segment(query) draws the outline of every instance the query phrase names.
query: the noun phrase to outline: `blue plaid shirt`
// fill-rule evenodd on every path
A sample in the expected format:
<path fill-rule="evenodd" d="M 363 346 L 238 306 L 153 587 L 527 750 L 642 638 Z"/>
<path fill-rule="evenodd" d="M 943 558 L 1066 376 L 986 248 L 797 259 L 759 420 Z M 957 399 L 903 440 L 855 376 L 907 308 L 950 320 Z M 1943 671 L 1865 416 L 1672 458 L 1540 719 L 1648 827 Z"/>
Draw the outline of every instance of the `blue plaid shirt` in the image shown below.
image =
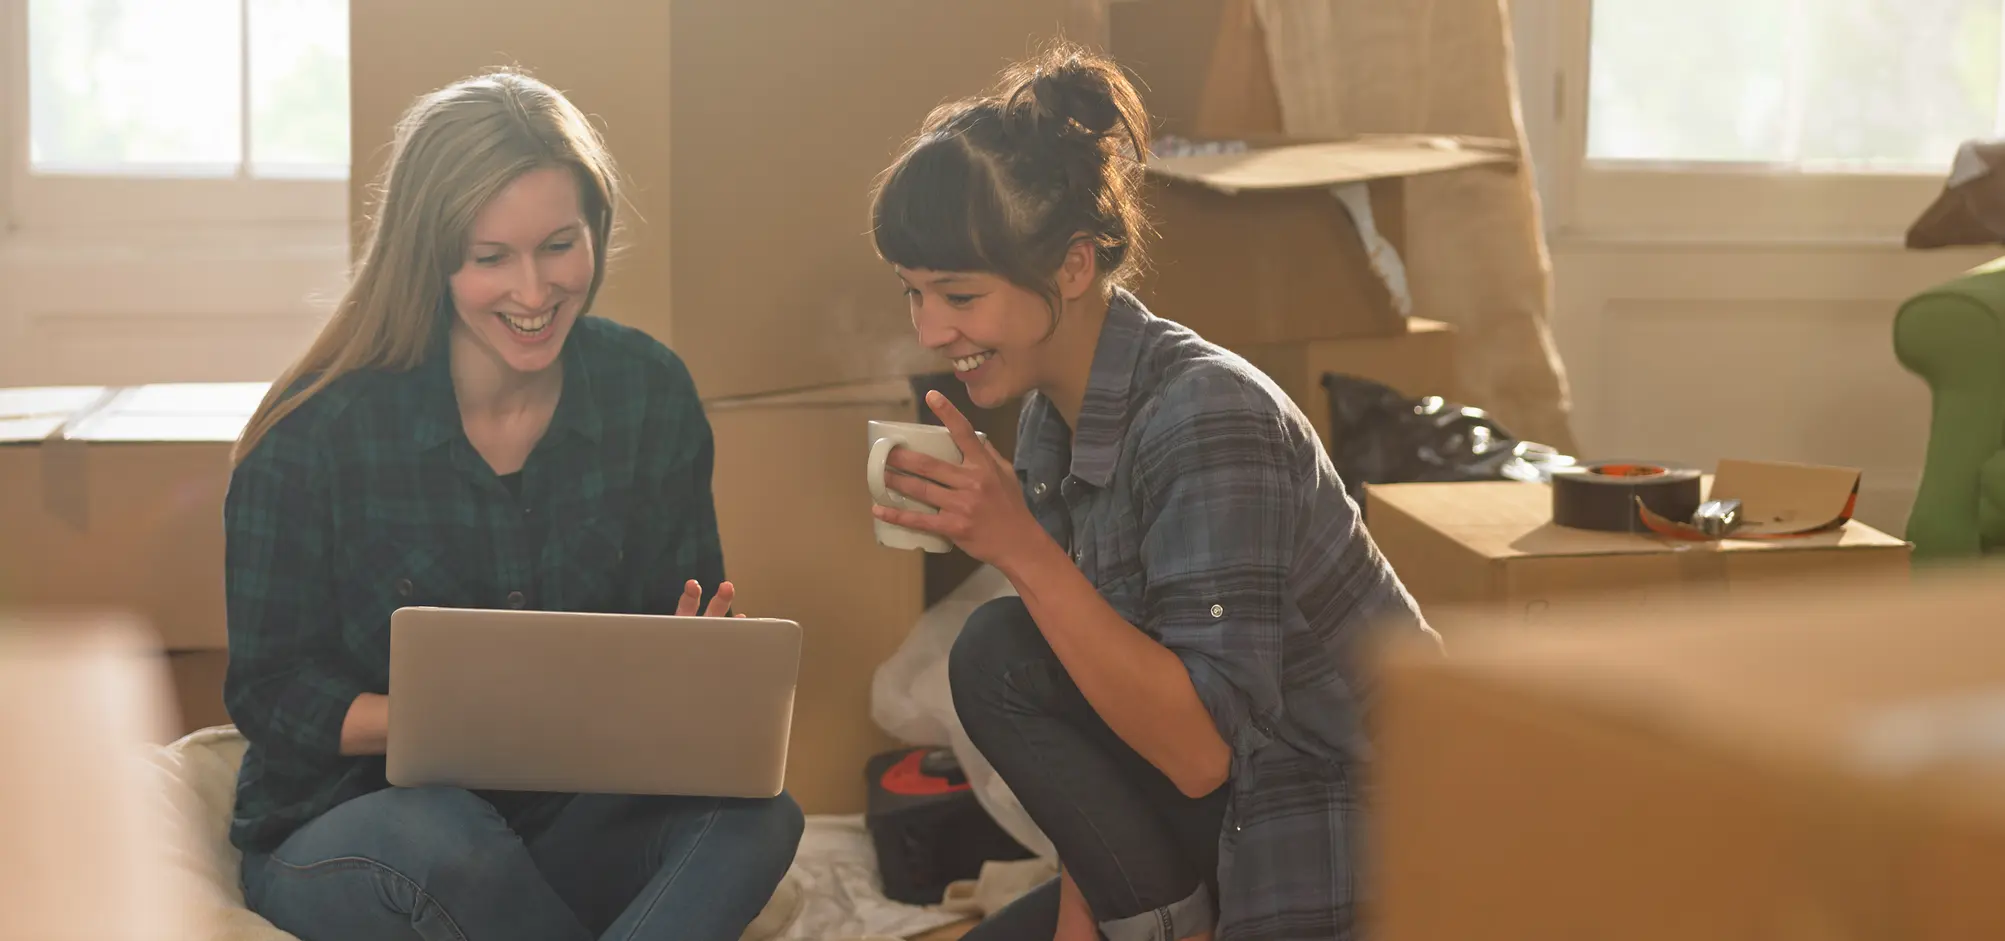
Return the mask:
<path fill-rule="evenodd" d="M 1101 334 L 1076 432 L 1043 397 L 1032 394 L 1020 415 L 1017 470 L 1036 516 L 1117 612 L 1180 656 L 1233 756 L 1230 808 L 1221 834 L 1217 938 L 1223 941 L 1295 941 L 1352 937 L 1359 896 L 1367 706 L 1374 684 L 1361 659 L 1369 631 L 1403 632 L 1433 640 L 1433 632 L 1370 538 L 1312 427 L 1286 394 L 1250 365 L 1175 323 L 1154 317 L 1125 291 L 1116 293 Z"/>
<path fill-rule="evenodd" d="M 233 472 L 225 507 L 225 563 L 229 656 L 224 696 L 231 718 L 250 741 L 238 782 L 232 841 L 244 849 L 270 850 L 299 826 L 344 801 L 386 787 L 383 758 L 339 755 L 340 728 L 357 694 L 387 692 L 390 613 L 402 605 L 673 614 L 686 580 L 696 578 L 711 594 L 725 576 L 711 493 L 713 439 L 689 372 L 672 352 L 647 335 L 600 318 L 578 320 L 565 342 L 563 390 L 548 430 L 526 461 L 517 498 L 472 447 L 464 433 L 449 373 L 443 329 L 435 335 L 429 361 L 408 372 L 367 371 L 339 378 L 272 429 Z"/>

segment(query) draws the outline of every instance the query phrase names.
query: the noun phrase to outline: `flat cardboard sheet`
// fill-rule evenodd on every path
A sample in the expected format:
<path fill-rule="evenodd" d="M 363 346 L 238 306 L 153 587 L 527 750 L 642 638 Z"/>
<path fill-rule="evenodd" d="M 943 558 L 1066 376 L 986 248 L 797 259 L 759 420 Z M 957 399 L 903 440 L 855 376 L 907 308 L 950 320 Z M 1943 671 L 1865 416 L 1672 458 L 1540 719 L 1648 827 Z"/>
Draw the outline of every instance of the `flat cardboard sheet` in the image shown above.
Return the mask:
<path fill-rule="evenodd" d="M 1341 141 L 1311 141 L 1252 147 L 1239 153 L 1219 153 L 1157 158 L 1149 163 L 1150 172 L 1229 193 L 1319 188 L 1373 180 L 1422 175 L 1488 165 L 1510 165 L 1516 161 L 1507 144 L 1436 137 L 1389 135 Z"/>
<path fill-rule="evenodd" d="M 0 444 L 36 443 L 48 439 L 73 418 L 99 404 L 108 394 L 107 388 L 95 386 L 69 386 L 65 387 L 35 387 L 0 389 Z"/>

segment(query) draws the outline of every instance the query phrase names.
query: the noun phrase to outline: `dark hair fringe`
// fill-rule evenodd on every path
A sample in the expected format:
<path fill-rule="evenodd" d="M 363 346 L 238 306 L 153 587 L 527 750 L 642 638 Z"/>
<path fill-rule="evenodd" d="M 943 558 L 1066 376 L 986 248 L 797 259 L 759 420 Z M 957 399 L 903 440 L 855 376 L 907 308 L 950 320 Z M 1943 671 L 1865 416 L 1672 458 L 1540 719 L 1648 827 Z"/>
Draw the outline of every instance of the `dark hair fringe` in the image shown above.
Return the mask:
<path fill-rule="evenodd" d="M 1120 284 L 1140 268 L 1147 225 L 1141 194 L 1142 162 L 1146 159 L 1149 124 L 1138 93 L 1115 62 L 1071 44 L 1058 43 L 1037 57 L 1011 67 L 991 94 L 942 106 L 928 116 L 918 136 L 879 178 L 871 206 L 872 231 L 879 256 L 889 263 L 915 269 L 988 272 L 1039 293 L 1057 310 L 1056 272 L 1081 233 L 1093 244 L 1099 270 L 1108 284 Z"/>

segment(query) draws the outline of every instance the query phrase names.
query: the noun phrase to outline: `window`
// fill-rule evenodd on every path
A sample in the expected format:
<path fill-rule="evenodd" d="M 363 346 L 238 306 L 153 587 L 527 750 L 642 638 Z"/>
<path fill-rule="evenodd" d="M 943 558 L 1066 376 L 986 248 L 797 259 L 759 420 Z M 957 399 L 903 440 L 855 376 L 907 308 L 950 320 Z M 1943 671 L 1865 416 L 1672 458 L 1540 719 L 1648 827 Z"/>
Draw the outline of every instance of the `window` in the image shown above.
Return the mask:
<path fill-rule="evenodd" d="M 1942 173 L 1961 141 L 1993 135 L 1999 128 L 2001 0 L 1642 0 L 1601 0 L 1593 9 L 1587 151 L 1590 162 L 1732 163 L 1783 166 L 1815 171 Z"/>
<path fill-rule="evenodd" d="M 1938 191 L 1960 144 L 2005 131 L 2005 0 L 1557 0 L 1552 46 L 1558 54 L 1559 206 L 1560 230 L 1597 234 L 1852 241 L 1894 239 Z"/>
<path fill-rule="evenodd" d="M 196 224 L 338 223 L 345 212 L 349 156 L 347 0 L 0 0 L 0 10 L 12 6 L 11 53 L 0 49 L 0 58 L 27 92 L 12 103 L 9 163 L 14 186 L 13 222 L 28 230 L 110 222 L 181 225 Z"/>

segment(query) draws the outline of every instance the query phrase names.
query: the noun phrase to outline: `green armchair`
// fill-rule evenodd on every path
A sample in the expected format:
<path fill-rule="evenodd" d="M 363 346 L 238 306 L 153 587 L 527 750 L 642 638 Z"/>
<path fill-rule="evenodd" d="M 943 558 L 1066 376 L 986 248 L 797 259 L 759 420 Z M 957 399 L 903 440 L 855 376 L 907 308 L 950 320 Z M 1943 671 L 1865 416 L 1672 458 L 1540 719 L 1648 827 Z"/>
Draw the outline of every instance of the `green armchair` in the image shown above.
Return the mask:
<path fill-rule="evenodd" d="M 1929 384 L 1933 397 L 1925 466 L 1905 533 L 1918 560 L 1966 559 L 2005 549 L 2005 257 L 1907 299 L 1898 310 L 1894 325 L 1894 349 L 1901 364 Z"/>

